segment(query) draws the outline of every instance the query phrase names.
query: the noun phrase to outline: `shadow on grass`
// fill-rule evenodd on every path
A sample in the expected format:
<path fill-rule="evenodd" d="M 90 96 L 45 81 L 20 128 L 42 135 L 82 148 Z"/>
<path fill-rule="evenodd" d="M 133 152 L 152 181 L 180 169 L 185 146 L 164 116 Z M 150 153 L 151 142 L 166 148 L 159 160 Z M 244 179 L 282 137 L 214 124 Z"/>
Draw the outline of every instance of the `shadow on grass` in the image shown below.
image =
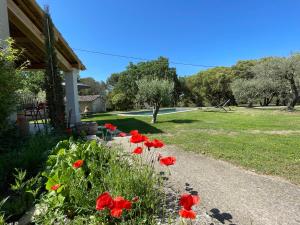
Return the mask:
<path fill-rule="evenodd" d="M 165 122 L 173 123 L 178 123 L 176 124 L 185 123 L 191 123 L 196 122 L 199 120 L 184 119 L 180 120 L 182 119 L 172 119 L 174 120 L 160 121 L 162 122 L 158 121 L 157 123 L 167 123 Z"/>
<path fill-rule="evenodd" d="M 233 113 L 236 111 L 232 110 L 231 111 L 229 110 L 225 111 L 223 110 L 219 110 L 215 109 L 217 110 L 203 110 L 200 112 L 211 113 Z"/>
<path fill-rule="evenodd" d="M 131 131 L 136 129 L 140 132 L 145 134 L 149 133 L 154 134 L 159 133 L 163 133 L 163 131 L 143 121 L 135 119 L 136 118 L 112 119 L 107 119 L 103 118 L 102 120 L 97 120 L 96 122 L 99 124 L 111 123 L 117 126 L 120 131 L 127 132 L 127 133 Z"/>

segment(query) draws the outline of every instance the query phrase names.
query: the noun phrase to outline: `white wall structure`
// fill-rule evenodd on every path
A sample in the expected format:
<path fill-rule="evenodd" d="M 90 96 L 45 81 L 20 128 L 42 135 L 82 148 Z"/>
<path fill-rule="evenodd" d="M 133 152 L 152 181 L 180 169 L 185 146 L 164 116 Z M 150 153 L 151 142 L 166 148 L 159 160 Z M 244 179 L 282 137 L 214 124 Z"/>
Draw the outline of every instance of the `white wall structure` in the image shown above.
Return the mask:
<path fill-rule="evenodd" d="M 7 0 L 0 0 L 0 39 L 3 40 L 7 39 L 8 38 L 10 33 L 9 32 L 9 22 L 8 17 L 7 4 Z"/>
<path fill-rule="evenodd" d="M 64 74 L 65 78 L 66 96 L 66 109 L 67 115 L 68 117 L 68 113 L 72 108 L 71 120 L 71 124 L 76 124 L 74 123 L 80 122 L 80 114 L 79 107 L 78 94 L 77 79 L 79 74 L 79 70 L 78 69 L 74 69 L 71 71 L 65 71 Z"/>

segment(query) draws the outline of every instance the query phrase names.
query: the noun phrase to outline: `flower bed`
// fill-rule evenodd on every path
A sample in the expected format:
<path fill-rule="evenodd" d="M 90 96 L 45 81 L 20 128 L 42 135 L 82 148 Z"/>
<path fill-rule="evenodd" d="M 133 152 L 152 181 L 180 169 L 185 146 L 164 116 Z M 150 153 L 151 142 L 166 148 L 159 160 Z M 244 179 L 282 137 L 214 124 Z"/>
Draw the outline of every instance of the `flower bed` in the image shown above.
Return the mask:
<path fill-rule="evenodd" d="M 119 150 L 100 145 L 93 141 L 89 142 L 75 142 L 66 140 L 59 143 L 49 157 L 47 164 L 47 169 L 43 174 L 48 180 L 46 184 L 47 193 L 42 198 L 38 206 L 39 215 L 35 216 L 35 222 L 38 224 L 64 224 L 69 222 L 73 224 L 114 224 L 118 223 L 123 224 L 156 224 L 156 217 L 158 214 L 158 206 L 162 198 L 161 183 L 160 179 L 155 174 L 152 168 L 142 165 L 131 156 Z"/>
<path fill-rule="evenodd" d="M 46 167 L 42 173 L 45 183 L 40 183 L 37 190 L 44 190 L 36 206 L 33 222 L 37 224 L 140 224 L 157 224 L 163 221 L 172 225 L 178 215 L 183 218 L 182 223 L 186 219 L 191 220 L 196 218 L 196 214 L 191 207 L 199 203 L 199 197 L 188 194 L 175 197 L 176 204 L 182 207 L 178 210 L 176 206 L 169 215 L 165 215 L 166 197 L 164 182 L 164 178 L 156 173 L 154 164 L 168 169 L 171 176 L 170 166 L 176 165 L 176 158 L 172 156 L 164 156 L 158 152 L 165 145 L 162 141 L 155 139 L 151 141 L 147 136 L 140 134 L 136 129 L 129 134 L 117 135 L 121 137 L 131 136 L 129 140 L 132 144 L 132 153 L 92 141 L 75 140 L 71 139 L 60 141 L 48 156 Z M 105 129 L 117 129 L 113 125 Z M 40 179 L 38 175 L 35 179 Z"/>

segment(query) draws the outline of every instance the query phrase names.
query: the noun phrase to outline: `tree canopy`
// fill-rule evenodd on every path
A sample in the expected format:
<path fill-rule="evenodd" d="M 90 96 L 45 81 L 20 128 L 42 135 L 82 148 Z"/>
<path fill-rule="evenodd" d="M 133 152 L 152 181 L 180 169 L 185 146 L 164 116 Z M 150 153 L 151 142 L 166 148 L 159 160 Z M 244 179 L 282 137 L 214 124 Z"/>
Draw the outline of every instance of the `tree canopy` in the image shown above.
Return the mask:
<path fill-rule="evenodd" d="M 85 84 L 89 86 L 89 88 L 79 90 L 79 95 L 100 95 L 105 96 L 106 94 L 106 86 L 105 82 L 101 81 L 100 82 L 95 80 L 95 79 L 91 77 L 86 77 L 88 78 L 83 78 L 79 79 L 79 82 Z"/>
<path fill-rule="evenodd" d="M 167 58 L 160 57 L 156 60 L 141 62 L 136 64 L 130 63 L 127 67 L 125 71 L 118 73 L 113 74 L 108 78 L 107 83 L 108 88 L 110 92 L 108 96 L 111 107 L 117 109 L 121 110 L 126 109 L 135 108 L 139 103 L 136 98 L 138 90 L 137 81 L 141 79 L 146 78 L 149 80 L 158 79 L 163 79 L 168 80 L 174 82 L 174 90 L 172 96 L 176 102 L 180 94 L 180 85 L 176 71 L 176 69 L 169 66 L 169 62 Z"/>
<path fill-rule="evenodd" d="M 174 90 L 174 82 L 166 79 L 159 79 L 155 78 L 155 79 L 144 78 L 136 82 L 138 83 L 137 84 L 138 90 L 137 96 L 137 100 L 142 103 L 146 103 L 153 107 L 153 116 L 152 123 L 156 122 L 158 112 L 161 105 L 164 104 L 166 105 L 172 102 L 173 97 L 172 94 Z"/>

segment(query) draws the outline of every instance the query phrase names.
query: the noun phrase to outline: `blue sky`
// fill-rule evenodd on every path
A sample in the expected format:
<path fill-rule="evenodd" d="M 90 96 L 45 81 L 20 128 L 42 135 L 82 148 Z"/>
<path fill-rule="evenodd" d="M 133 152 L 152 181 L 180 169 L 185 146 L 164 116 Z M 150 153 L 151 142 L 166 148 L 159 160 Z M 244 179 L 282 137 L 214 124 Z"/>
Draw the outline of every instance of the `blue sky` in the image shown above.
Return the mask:
<path fill-rule="evenodd" d="M 61 1 L 55 0 L 38 0 L 41 6 L 48 4 L 55 24 L 72 48 L 83 49 L 123 55 L 154 59 L 160 56 L 167 56 L 171 61 L 218 66 L 229 66 L 235 64 L 238 59 L 251 59 L 274 55 L 285 56 L 300 49 L 300 0 L 294 0 L 125 0 L 65 0 Z M 87 53 L 74 50 L 86 65 L 88 70 L 81 72 L 81 77 L 91 76 L 98 80 L 106 80 L 111 73 L 123 71 L 130 61 L 135 62 L 134 60 Z M 196 73 L 204 68 L 179 65 L 170 65 L 177 68 L 177 73 L 182 76 Z"/>

